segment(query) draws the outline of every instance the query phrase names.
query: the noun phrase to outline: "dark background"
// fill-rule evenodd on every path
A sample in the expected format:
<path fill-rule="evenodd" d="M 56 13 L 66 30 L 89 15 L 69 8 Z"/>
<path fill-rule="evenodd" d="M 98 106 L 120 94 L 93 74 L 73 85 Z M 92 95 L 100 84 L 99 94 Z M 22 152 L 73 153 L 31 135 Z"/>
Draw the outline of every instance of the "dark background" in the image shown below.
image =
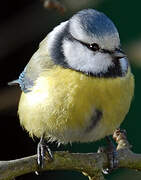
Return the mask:
<path fill-rule="evenodd" d="M 114 22 L 119 30 L 122 44 L 131 61 L 132 66 L 132 70 L 135 76 L 136 84 L 135 94 L 130 111 L 121 127 L 127 129 L 129 142 L 133 145 L 133 151 L 137 153 L 141 153 L 141 131 L 140 108 L 141 95 L 140 94 L 141 86 L 140 81 L 141 73 L 140 69 L 141 65 L 141 56 L 140 51 L 141 45 L 140 41 L 141 37 L 141 17 L 140 13 L 141 1 L 137 0 L 132 1 L 130 0 L 120 0 L 116 1 L 110 0 L 81 0 L 80 2 L 76 2 L 76 0 L 62 1 L 66 7 L 67 11 L 63 16 L 58 12 L 54 10 L 49 10 L 44 8 L 42 2 L 38 0 L 7 0 L 0 2 L 0 123 L 0 142 L 1 146 L 0 151 L 0 160 L 7 160 L 19 158 L 35 154 L 36 152 L 37 140 L 33 141 L 28 135 L 20 126 L 17 114 L 18 103 L 21 91 L 19 87 L 8 87 L 6 83 L 17 78 L 22 71 L 32 55 L 37 49 L 39 43 L 47 34 L 54 27 L 63 21 L 67 20 L 73 14 L 79 10 L 85 8 L 95 8 L 107 14 Z M 18 180 L 33 179 L 37 180 L 42 179 L 46 179 L 57 180 L 58 178 L 63 180 L 68 179 L 88 179 L 79 173 L 73 172 L 52 171 L 54 172 L 45 172 L 38 176 L 33 173 L 16 178 Z M 104 140 L 99 142 L 87 144 L 76 144 L 64 146 L 57 148 L 55 144 L 51 144 L 50 147 L 53 150 L 68 150 L 72 152 L 96 152 L 99 146 L 105 144 Z M 127 179 L 141 180 L 141 173 L 132 170 L 120 169 L 107 176 L 108 179 L 121 180 Z"/>

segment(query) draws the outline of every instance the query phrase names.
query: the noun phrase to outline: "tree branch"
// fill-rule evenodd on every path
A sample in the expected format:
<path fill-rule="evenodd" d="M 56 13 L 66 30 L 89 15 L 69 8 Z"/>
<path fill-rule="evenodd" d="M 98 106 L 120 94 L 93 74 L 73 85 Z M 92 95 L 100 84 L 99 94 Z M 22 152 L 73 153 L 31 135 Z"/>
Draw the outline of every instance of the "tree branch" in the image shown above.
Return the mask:
<path fill-rule="evenodd" d="M 90 176 L 96 176 L 96 174 L 99 174 L 99 170 L 101 174 L 101 169 L 103 166 L 103 164 L 106 165 L 107 159 L 106 155 L 104 154 L 93 153 L 87 154 L 72 153 L 66 152 L 54 152 L 53 154 L 54 160 L 51 162 L 49 162 L 45 161 L 45 165 L 43 169 L 43 171 L 46 170 L 73 170 L 86 173 Z M 1 161 L 0 164 L 0 180 L 10 179 L 21 175 L 36 171 L 38 171 L 37 160 L 37 155 L 33 155 L 35 156 L 32 156 L 20 159 L 8 161 Z"/>
<path fill-rule="evenodd" d="M 102 168 L 104 168 L 108 167 L 108 163 L 107 156 L 105 153 L 87 153 L 89 154 L 81 153 L 80 153 L 58 152 L 53 152 L 54 160 L 51 162 L 47 162 L 49 161 L 45 160 L 45 167 L 44 165 L 43 171 L 52 170 L 72 170 L 80 172 L 89 177 L 90 180 L 104 180 L 104 178 L 101 172 Z M 18 176 L 26 174 L 32 172 L 38 171 L 37 160 L 37 155 L 27 157 L 20 159 L 8 161 L 1 161 L 0 164 L 0 180 L 8 180 Z M 114 138 L 118 144 L 117 148 L 119 164 L 119 167 L 126 168 L 136 169 L 137 170 L 141 170 L 141 154 L 136 154 L 132 152 L 129 148 L 131 147 L 128 142 L 126 138 L 125 133 L 118 130 L 117 130 L 115 134 L 114 133 Z"/>

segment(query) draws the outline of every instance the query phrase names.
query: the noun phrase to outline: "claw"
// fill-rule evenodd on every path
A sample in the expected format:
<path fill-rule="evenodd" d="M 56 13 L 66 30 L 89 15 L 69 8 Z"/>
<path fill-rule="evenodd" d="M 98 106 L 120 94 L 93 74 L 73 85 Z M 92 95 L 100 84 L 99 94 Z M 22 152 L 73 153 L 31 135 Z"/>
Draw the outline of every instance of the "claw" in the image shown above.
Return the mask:
<path fill-rule="evenodd" d="M 44 161 L 45 159 L 49 162 L 53 161 L 53 156 L 50 149 L 46 143 L 45 138 L 44 140 L 44 136 L 42 137 L 41 138 L 39 144 L 38 142 L 37 151 L 37 162 L 39 169 L 39 171 L 43 169 L 44 167 Z M 34 172 L 38 175 L 39 174 L 38 171 Z"/>
<path fill-rule="evenodd" d="M 103 152 L 107 154 L 108 159 L 109 163 L 109 167 L 105 169 L 104 169 L 101 171 L 105 174 L 107 174 L 112 173 L 110 172 L 118 167 L 118 161 L 117 156 L 118 156 L 115 145 L 113 143 L 110 138 L 111 137 L 106 137 L 106 139 L 108 143 L 108 146 L 109 147 L 105 148 L 102 147 L 98 149 L 98 153 Z"/>
<path fill-rule="evenodd" d="M 117 156 L 118 156 L 117 152 L 116 147 L 110 138 L 111 137 L 106 137 L 108 144 L 107 152 L 109 163 L 109 170 L 111 171 L 117 168 L 118 166 L 118 161 Z"/>

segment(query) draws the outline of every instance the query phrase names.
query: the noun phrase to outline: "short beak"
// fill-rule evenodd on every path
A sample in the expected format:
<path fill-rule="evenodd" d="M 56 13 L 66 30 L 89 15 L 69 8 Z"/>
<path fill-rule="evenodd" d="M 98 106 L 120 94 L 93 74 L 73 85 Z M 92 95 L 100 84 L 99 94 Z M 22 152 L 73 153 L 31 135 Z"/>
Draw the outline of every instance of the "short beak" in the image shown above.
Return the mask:
<path fill-rule="evenodd" d="M 113 55 L 114 57 L 119 59 L 122 58 L 127 57 L 123 51 L 121 50 L 123 49 L 116 49 L 113 53 Z"/>

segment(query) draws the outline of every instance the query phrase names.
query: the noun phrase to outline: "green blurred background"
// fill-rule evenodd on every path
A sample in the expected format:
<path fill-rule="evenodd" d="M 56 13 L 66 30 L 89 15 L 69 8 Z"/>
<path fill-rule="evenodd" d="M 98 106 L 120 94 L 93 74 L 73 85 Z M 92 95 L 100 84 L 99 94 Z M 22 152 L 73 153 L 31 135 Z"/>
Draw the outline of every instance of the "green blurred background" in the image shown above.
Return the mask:
<path fill-rule="evenodd" d="M 62 4 L 66 6 L 66 12 L 62 16 L 58 11 L 44 8 L 43 3 L 39 0 L 14 0 L 12 1 L 9 0 L 0 2 L 0 64 L 1 68 L 0 73 L 0 118 L 1 122 L 0 129 L 0 139 L 1 143 L 0 154 L 0 160 L 6 160 L 19 158 L 35 154 L 38 140 L 34 142 L 22 128 L 20 127 L 17 115 L 17 108 L 21 90 L 17 87 L 8 87 L 7 82 L 16 79 L 38 47 L 39 42 L 46 36 L 49 31 L 61 22 L 67 20 L 74 13 L 81 9 L 88 8 L 95 8 L 98 10 L 102 11 L 112 19 L 119 31 L 122 45 L 129 58 L 132 66 L 132 70 L 135 76 L 136 87 L 135 88 L 135 94 L 130 111 L 122 124 L 122 128 L 126 129 L 128 134 L 128 140 L 133 146 L 132 148 L 134 152 L 141 153 L 141 126 L 140 117 L 141 85 L 140 81 L 141 73 L 141 19 L 141 1 L 137 0 L 120 0 L 116 1 L 112 0 L 83 0 L 79 1 L 73 0 L 61 0 Z M 54 172 L 45 172 L 38 176 L 33 173 L 16 178 L 19 180 L 32 179 L 36 180 L 43 179 L 57 180 L 58 178 L 62 180 L 69 179 L 85 180 L 88 179 L 79 173 L 73 172 L 52 171 Z M 64 146 L 57 148 L 56 144 L 50 144 L 50 148 L 53 150 L 68 150 L 72 152 L 96 152 L 99 146 L 106 144 L 104 139 L 98 142 L 86 144 L 76 144 Z M 128 178 L 128 180 L 141 180 L 141 172 L 125 169 L 119 169 L 106 176 L 106 179 L 113 180 L 124 180 Z"/>

